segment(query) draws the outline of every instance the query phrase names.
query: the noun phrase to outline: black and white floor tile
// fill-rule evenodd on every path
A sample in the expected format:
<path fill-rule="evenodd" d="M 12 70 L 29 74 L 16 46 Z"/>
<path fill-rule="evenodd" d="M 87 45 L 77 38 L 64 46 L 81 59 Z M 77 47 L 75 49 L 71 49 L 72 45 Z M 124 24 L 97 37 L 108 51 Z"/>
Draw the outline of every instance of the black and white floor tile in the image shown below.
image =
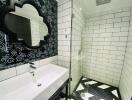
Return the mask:
<path fill-rule="evenodd" d="M 98 82 L 94 80 L 82 77 L 79 83 L 76 88 L 76 89 L 71 97 L 71 100 L 121 100 L 121 98 L 118 88 L 112 86 L 99 82 Z"/>

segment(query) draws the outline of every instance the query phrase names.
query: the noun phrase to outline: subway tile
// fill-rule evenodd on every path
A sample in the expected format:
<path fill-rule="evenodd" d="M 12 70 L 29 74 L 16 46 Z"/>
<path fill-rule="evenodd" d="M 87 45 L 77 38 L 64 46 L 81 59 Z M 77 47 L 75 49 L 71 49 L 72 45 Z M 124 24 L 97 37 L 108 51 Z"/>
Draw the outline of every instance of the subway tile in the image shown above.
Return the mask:
<path fill-rule="evenodd" d="M 129 31 L 129 27 L 121 27 L 121 32 L 128 32 Z"/>
<path fill-rule="evenodd" d="M 26 64 L 18 66 L 16 68 L 17 75 L 23 74 L 30 71 L 30 69 L 29 64 Z"/>
<path fill-rule="evenodd" d="M 130 17 L 122 17 L 122 21 L 128 22 L 129 20 L 130 22 Z"/>
<path fill-rule="evenodd" d="M 114 14 L 107 14 L 101 17 L 103 19 L 107 19 L 114 18 Z"/>
<path fill-rule="evenodd" d="M 71 20 L 71 15 L 68 15 L 63 17 L 63 22 L 70 22 Z"/>
<path fill-rule="evenodd" d="M 5 70 L 0 71 L 0 81 L 3 81 L 15 76 L 16 76 L 16 71 L 15 66 L 14 68 L 10 68 Z"/>
<path fill-rule="evenodd" d="M 66 58 L 70 56 L 70 40 L 71 36 L 70 38 L 71 30 L 71 1 L 69 0 L 64 0 L 63 2 L 59 2 L 59 6 L 60 6 L 62 7 L 58 7 L 59 11 L 60 11 L 58 15 L 58 19 L 61 24 L 59 24 L 58 29 L 59 27 L 58 38 L 58 53 L 57 64 L 65 67 L 69 67 L 69 63 L 68 65 L 63 64 L 70 61 L 71 60 Z"/>
<path fill-rule="evenodd" d="M 58 12 L 64 11 L 63 10 L 63 6 L 61 5 L 59 6 L 58 7 Z"/>
<path fill-rule="evenodd" d="M 126 12 L 122 12 L 115 14 L 115 17 L 123 17 L 130 16 L 130 12 L 128 11 Z"/>
<path fill-rule="evenodd" d="M 67 9 L 71 7 L 71 2 L 67 2 L 63 4 L 63 10 Z"/>
<path fill-rule="evenodd" d="M 109 13 L 104 13 L 106 14 L 102 16 L 101 14 L 97 16 L 93 16 L 94 18 L 91 17 L 91 18 L 87 20 L 86 31 L 83 35 L 84 35 L 83 40 L 84 56 L 86 57 L 85 58 L 83 64 L 83 73 L 84 75 L 88 75 L 88 77 L 92 77 L 93 79 L 102 80 L 107 83 L 116 86 L 118 86 L 122 68 L 123 66 L 123 62 L 124 58 L 127 39 L 128 34 L 129 26 L 130 13 L 129 10 L 120 10 Z M 101 27 L 97 28 L 96 29 L 96 25 L 98 25 Z M 103 20 L 98 21 L 101 17 Z M 86 70 L 89 69 L 90 71 Z M 88 55 L 89 56 L 85 56 L 86 55 Z M 107 77 L 104 76 L 108 75 L 107 76 Z M 117 74 L 112 74 L 115 73 Z M 99 76 L 101 77 L 96 77 Z M 95 73 L 96 71 L 96 75 Z"/>
<path fill-rule="evenodd" d="M 71 9 L 72 8 L 63 10 L 62 15 L 63 16 L 71 15 Z"/>
<path fill-rule="evenodd" d="M 132 58 L 131 60 L 132 55 L 131 51 L 132 41 L 131 42 L 132 38 L 132 37 L 130 33 L 132 33 L 132 31 L 131 29 L 129 35 L 128 33 L 128 38 L 126 52 L 124 63 L 124 68 L 123 68 L 120 82 L 119 87 L 121 94 L 123 100 L 130 100 L 131 98 L 132 85 L 131 82 L 132 84 L 132 79 L 131 75 L 132 71 L 132 66 L 131 68 L 132 64 L 131 62 Z M 123 41 L 126 41 L 127 39 L 127 37 L 121 37 L 122 42 Z M 132 23 L 131 25 L 132 22 L 132 20 L 131 18 L 130 24 L 130 28 L 132 27 Z M 127 21 L 130 19 L 128 18 L 124 18 L 125 21 Z M 126 29 L 123 29 L 123 31 L 126 30 L 124 31 L 128 31 L 127 27 Z"/>
<path fill-rule="evenodd" d="M 45 59 L 39 60 L 39 67 L 43 67 L 43 66 L 56 61 L 57 60 L 57 56 L 52 56 L 54 57 L 50 57 Z"/>
<path fill-rule="evenodd" d="M 121 22 L 121 18 L 114 18 L 114 22 L 116 23 L 117 21 L 117 23 Z M 124 17 L 123 16 L 123 18 L 124 18 Z"/>

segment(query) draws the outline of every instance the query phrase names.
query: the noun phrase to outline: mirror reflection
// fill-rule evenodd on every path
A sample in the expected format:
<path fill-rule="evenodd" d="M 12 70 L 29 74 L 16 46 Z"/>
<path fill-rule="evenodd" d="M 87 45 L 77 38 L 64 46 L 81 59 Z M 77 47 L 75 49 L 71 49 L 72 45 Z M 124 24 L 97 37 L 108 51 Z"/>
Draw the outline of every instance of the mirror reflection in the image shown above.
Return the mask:
<path fill-rule="evenodd" d="M 24 40 L 27 45 L 32 46 L 38 46 L 40 45 L 40 41 L 44 41 L 44 36 L 48 35 L 48 29 L 47 25 L 43 22 L 43 17 L 39 16 L 38 12 L 37 11 L 33 6 L 29 4 L 25 4 L 22 8 L 16 7 L 15 8 L 15 12 L 11 12 L 7 14 L 6 13 L 5 19 L 5 23 L 8 29 L 12 32 L 17 34 L 17 37 L 19 41 L 22 40 Z"/>

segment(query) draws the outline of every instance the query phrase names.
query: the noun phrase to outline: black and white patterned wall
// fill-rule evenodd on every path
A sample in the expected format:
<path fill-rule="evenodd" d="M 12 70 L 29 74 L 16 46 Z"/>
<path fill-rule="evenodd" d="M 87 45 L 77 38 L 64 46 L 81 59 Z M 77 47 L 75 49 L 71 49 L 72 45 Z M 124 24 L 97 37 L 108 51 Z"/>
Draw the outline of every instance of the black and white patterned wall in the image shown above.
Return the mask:
<path fill-rule="evenodd" d="M 57 45 L 57 2 L 54 0 L 30 0 L 30 1 L 34 2 L 39 9 L 39 12 L 41 16 L 45 17 L 47 22 L 49 26 L 49 35 L 43 39 L 46 41 L 38 48 L 34 49 L 31 49 L 26 46 L 26 45 L 21 42 L 16 42 L 12 43 L 8 42 L 10 41 L 9 35 L 5 32 L 1 30 L 0 31 L 0 70 L 3 70 L 9 68 L 17 66 L 15 65 L 23 64 L 29 62 L 38 60 L 43 59 L 57 55 L 58 50 L 56 49 L 58 48 Z M 0 0 L 0 11 L 7 7 L 8 6 L 9 0 Z M 18 0 L 17 4 L 22 3 L 23 3 L 28 0 Z"/>

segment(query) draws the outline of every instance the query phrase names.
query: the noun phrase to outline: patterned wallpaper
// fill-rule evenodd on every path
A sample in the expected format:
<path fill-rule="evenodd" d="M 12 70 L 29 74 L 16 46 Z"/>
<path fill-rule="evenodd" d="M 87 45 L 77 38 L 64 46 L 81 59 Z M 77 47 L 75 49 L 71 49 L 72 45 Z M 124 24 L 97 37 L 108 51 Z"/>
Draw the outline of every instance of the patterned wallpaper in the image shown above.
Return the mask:
<path fill-rule="evenodd" d="M 5 31 L 0 30 L 0 70 L 2 70 L 13 67 L 17 65 L 23 64 L 29 62 L 38 60 L 46 58 L 57 55 L 57 20 L 57 2 L 54 0 L 19 0 L 14 2 L 14 0 L 11 0 L 9 1 L 12 2 L 17 3 L 17 5 L 21 6 L 27 1 L 32 3 L 35 4 L 40 15 L 45 18 L 48 25 L 49 33 L 49 35 L 45 37 L 44 38 L 45 41 L 41 41 L 41 45 L 39 48 L 35 49 L 28 48 L 26 45 L 21 42 L 16 42 L 10 43 L 10 37 L 11 33 L 3 32 Z M 0 0 L 0 14 L 5 8 L 6 10 L 7 6 L 10 6 L 9 3 L 7 3 L 8 0 Z"/>

